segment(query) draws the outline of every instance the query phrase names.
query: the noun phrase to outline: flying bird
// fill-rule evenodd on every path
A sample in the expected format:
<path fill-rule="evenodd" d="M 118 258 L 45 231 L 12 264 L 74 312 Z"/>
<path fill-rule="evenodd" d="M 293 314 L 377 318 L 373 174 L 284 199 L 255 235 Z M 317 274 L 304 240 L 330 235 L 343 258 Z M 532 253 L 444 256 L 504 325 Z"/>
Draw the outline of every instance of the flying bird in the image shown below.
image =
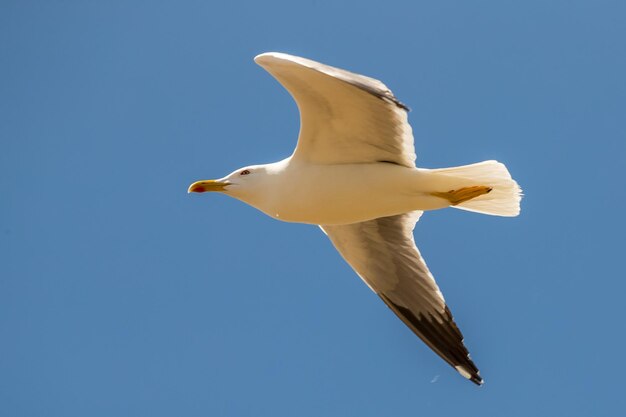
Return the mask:
<path fill-rule="evenodd" d="M 301 125 L 297 145 L 291 156 L 279 162 L 243 167 L 220 179 L 193 182 L 187 192 L 220 192 L 240 200 L 278 220 L 319 225 L 341 255 L 360 277 L 408 327 L 434 351 L 464 377 L 479 385 L 484 382 L 463 341 L 463 336 L 458 328 L 439 288 L 415 244 L 413 230 L 423 211 L 450 207 L 497 216 L 517 216 L 520 210 L 521 190 L 502 163 L 489 161 L 451 168 L 433 169 L 416 168 L 412 129 L 408 122 L 408 110 L 383 83 L 375 79 L 288 54 L 271 52 L 258 55 L 254 60 L 280 82 L 293 97 L 299 109 Z"/>

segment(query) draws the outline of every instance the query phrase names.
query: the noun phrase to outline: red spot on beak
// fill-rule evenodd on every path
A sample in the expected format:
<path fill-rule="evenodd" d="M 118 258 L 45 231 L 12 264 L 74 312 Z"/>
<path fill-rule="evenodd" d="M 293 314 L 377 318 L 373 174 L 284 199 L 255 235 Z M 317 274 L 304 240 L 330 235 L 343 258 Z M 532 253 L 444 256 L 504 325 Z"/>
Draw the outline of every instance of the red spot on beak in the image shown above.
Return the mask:
<path fill-rule="evenodd" d="M 191 192 L 195 192 L 199 193 L 207 191 L 201 183 L 195 183 L 190 187 L 188 191 Z"/>

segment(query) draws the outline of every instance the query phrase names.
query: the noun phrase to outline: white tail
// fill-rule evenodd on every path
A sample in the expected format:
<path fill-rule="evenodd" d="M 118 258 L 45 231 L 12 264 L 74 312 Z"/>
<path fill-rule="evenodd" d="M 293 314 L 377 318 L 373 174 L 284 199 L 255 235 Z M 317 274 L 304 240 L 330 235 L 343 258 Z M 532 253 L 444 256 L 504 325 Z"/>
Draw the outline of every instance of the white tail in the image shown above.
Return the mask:
<path fill-rule="evenodd" d="M 488 186 L 493 189 L 489 192 L 454 206 L 459 209 L 492 215 L 505 216 L 510 217 L 519 215 L 520 209 L 520 203 L 522 192 L 515 180 L 513 180 L 505 165 L 496 161 L 491 160 L 473 164 L 456 167 L 439 169 L 435 169 L 430 172 L 441 174 L 447 177 L 459 179 L 461 186 L 474 185 Z"/>

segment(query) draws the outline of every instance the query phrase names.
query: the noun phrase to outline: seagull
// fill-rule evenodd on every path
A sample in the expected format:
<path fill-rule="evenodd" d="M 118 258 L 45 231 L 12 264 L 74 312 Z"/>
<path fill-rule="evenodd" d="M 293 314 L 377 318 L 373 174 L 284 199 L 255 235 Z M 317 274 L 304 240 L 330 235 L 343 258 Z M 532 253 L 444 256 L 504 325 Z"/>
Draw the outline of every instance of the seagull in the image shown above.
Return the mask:
<path fill-rule="evenodd" d="M 270 52 L 255 56 L 255 62 L 271 74 L 294 98 L 300 113 L 300 130 L 297 145 L 291 156 L 278 162 L 243 167 L 220 179 L 197 181 L 190 185 L 188 192 L 220 192 L 235 198 L 280 221 L 318 225 L 345 260 L 358 275 L 417 336 L 461 375 L 479 386 L 484 382 L 463 341 L 463 336 L 456 324 L 439 288 L 415 244 L 413 232 L 416 223 L 424 211 L 450 207 L 496 216 L 517 216 L 520 211 L 521 190 L 502 163 L 489 161 L 451 168 L 433 169 L 417 168 L 412 129 L 408 122 L 408 107 L 399 101 L 381 81 L 303 58 L 282 53 Z"/>

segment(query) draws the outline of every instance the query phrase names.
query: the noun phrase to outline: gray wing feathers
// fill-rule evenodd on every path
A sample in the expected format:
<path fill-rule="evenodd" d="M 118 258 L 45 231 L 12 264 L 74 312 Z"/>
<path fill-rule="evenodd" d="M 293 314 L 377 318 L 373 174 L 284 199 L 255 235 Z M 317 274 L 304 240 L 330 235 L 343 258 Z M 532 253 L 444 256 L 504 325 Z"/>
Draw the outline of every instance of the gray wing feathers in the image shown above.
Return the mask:
<path fill-rule="evenodd" d="M 481 384 L 482 380 L 463 343 L 463 337 L 456 324 L 434 279 L 429 271 L 414 242 L 412 231 L 420 212 L 416 212 L 347 225 L 331 226 L 321 226 L 336 248 L 344 258 L 367 284 L 411 330 L 441 357 L 464 376 L 477 384 Z"/>

